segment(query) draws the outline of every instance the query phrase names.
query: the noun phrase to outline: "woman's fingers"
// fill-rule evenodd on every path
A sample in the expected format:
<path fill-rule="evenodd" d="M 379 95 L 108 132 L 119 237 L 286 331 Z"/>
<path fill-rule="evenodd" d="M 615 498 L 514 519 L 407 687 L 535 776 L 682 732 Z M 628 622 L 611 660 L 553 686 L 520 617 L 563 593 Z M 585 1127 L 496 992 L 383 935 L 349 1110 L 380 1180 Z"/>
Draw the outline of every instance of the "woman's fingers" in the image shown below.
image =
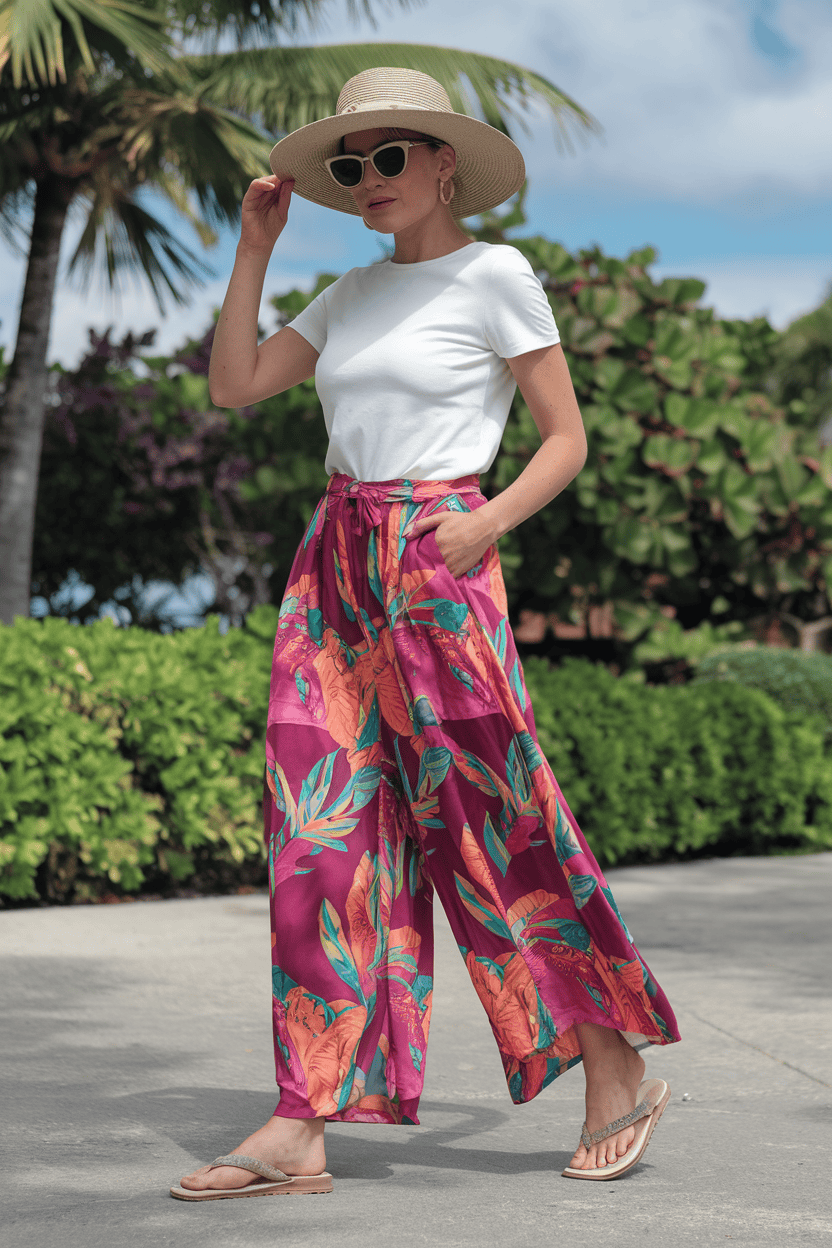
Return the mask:
<path fill-rule="evenodd" d="M 409 528 L 408 537 L 416 537 L 426 532 L 436 528 L 453 513 L 447 511 L 443 511 L 430 516 L 421 518 L 413 522 Z"/>
<path fill-rule="evenodd" d="M 414 521 L 407 534 L 408 538 L 416 538 L 431 530 L 436 530 L 437 546 L 448 570 L 455 579 L 460 578 L 479 562 L 491 543 L 490 537 L 482 533 L 481 527 L 476 518 L 477 512 L 465 513 L 446 510 Z"/>

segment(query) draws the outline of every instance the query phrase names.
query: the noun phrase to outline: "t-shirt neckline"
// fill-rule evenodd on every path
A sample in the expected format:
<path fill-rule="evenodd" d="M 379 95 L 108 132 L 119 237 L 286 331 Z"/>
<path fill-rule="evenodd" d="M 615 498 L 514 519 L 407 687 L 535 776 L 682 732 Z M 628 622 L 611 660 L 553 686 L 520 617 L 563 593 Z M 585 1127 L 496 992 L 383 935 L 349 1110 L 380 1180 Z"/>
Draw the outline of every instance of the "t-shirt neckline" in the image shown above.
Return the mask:
<path fill-rule="evenodd" d="M 453 251 L 431 259 L 419 262 L 401 263 L 389 258 L 384 262 L 387 267 L 394 271 L 406 271 L 423 270 L 428 267 L 437 266 L 450 261 L 461 254 L 481 245 L 478 239 L 472 241 Z"/>

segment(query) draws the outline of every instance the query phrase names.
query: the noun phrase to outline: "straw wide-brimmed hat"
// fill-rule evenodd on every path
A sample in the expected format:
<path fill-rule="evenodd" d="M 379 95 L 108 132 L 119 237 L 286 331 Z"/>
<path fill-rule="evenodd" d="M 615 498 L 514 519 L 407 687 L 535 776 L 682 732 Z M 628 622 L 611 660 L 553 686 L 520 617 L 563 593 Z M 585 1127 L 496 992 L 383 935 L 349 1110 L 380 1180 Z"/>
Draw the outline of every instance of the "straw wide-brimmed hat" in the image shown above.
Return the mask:
<path fill-rule="evenodd" d="M 352 215 L 361 215 L 350 193 L 333 181 L 323 162 L 338 152 L 340 140 L 349 134 L 370 129 L 392 127 L 417 131 L 451 145 L 457 155 L 457 165 L 453 178 L 456 190 L 450 209 L 458 219 L 482 213 L 501 204 L 520 188 L 525 178 L 525 165 L 519 149 L 507 136 L 485 122 L 454 112 L 447 91 L 436 81 L 425 73 L 399 68 L 381 67 L 365 70 L 348 81 L 339 95 L 336 114 L 306 125 L 281 139 L 271 151 L 270 162 L 273 172 L 281 179 L 294 178 L 294 192 L 311 201 Z"/>

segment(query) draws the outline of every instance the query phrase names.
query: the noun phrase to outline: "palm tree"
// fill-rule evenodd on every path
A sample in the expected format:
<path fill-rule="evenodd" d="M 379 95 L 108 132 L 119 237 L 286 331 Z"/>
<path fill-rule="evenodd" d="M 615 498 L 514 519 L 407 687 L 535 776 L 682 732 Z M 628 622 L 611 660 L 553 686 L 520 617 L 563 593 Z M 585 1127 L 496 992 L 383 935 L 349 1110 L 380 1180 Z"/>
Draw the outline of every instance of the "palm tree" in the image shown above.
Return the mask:
<path fill-rule="evenodd" d="M 191 0 L 0 0 L 0 222 L 8 238 L 28 241 L 28 257 L 14 357 L 8 371 L 0 420 L 0 621 L 28 613 L 33 525 L 48 373 L 47 349 L 62 236 L 71 213 L 81 220 L 81 234 L 69 266 L 86 282 L 100 266 L 113 287 L 126 275 L 139 274 L 149 282 L 161 309 L 166 296 L 180 302 L 209 269 L 155 216 L 146 194 L 150 189 L 168 201 L 209 246 L 218 226 L 235 222 L 246 185 L 266 167 L 272 136 L 334 111 L 339 89 L 347 78 L 371 65 L 388 64 L 423 70 L 442 80 L 458 110 L 476 111 L 504 131 L 532 101 L 545 104 L 565 137 L 570 125 L 590 130 L 595 123 L 575 102 L 541 76 L 495 58 L 422 45 L 359 44 L 308 47 L 282 46 L 277 41 L 327 5 L 327 0 L 210 0 L 193 11 Z M 232 37 L 236 51 L 217 51 Z M 350 7 L 368 12 L 368 0 Z"/>

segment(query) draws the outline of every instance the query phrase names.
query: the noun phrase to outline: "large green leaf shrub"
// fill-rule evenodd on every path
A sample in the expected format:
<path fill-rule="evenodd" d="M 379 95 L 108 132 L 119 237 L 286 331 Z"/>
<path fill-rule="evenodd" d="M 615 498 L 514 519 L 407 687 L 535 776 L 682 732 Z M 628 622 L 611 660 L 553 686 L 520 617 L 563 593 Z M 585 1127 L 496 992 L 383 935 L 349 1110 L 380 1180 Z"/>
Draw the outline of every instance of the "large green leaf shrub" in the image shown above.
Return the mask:
<path fill-rule="evenodd" d="M 828 614 L 832 594 L 832 447 L 822 448 L 816 431 L 788 404 L 778 407 L 773 379 L 779 337 L 765 319 L 724 321 L 700 303 L 706 284 L 693 278 L 654 279 L 649 270 L 656 254 L 648 247 L 620 260 L 592 247 L 572 254 L 557 243 L 539 237 L 514 240 L 542 280 L 557 319 L 588 433 L 589 453 L 585 468 L 561 496 L 509 535 L 508 582 L 517 602 L 579 622 L 593 604 L 614 601 L 624 635 L 635 641 L 663 607 L 673 609 L 686 629 L 710 619 L 743 621 L 782 611 L 809 621 Z M 488 489 L 504 489 L 524 467 L 539 442 L 531 414 L 520 399 L 514 405 L 500 453 L 487 482 Z"/>
<path fill-rule="evenodd" d="M 263 737 L 276 610 L 267 606 L 249 615 L 246 627 L 221 634 L 214 619 L 203 629 L 163 635 L 134 628 L 121 631 L 105 620 L 83 628 L 59 619 L 20 620 L 0 632 L 0 896 L 58 901 L 89 900 L 107 893 L 164 892 L 180 884 L 212 890 L 264 879 L 261 822 Z M 526 672 L 543 747 L 601 863 L 637 862 L 709 852 L 724 854 L 832 847 L 832 771 L 824 719 L 783 709 L 764 692 L 728 681 L 655 688 L 617 677 L 585 661 L 566 662 L 560 670 L 532 658 Z"/>

